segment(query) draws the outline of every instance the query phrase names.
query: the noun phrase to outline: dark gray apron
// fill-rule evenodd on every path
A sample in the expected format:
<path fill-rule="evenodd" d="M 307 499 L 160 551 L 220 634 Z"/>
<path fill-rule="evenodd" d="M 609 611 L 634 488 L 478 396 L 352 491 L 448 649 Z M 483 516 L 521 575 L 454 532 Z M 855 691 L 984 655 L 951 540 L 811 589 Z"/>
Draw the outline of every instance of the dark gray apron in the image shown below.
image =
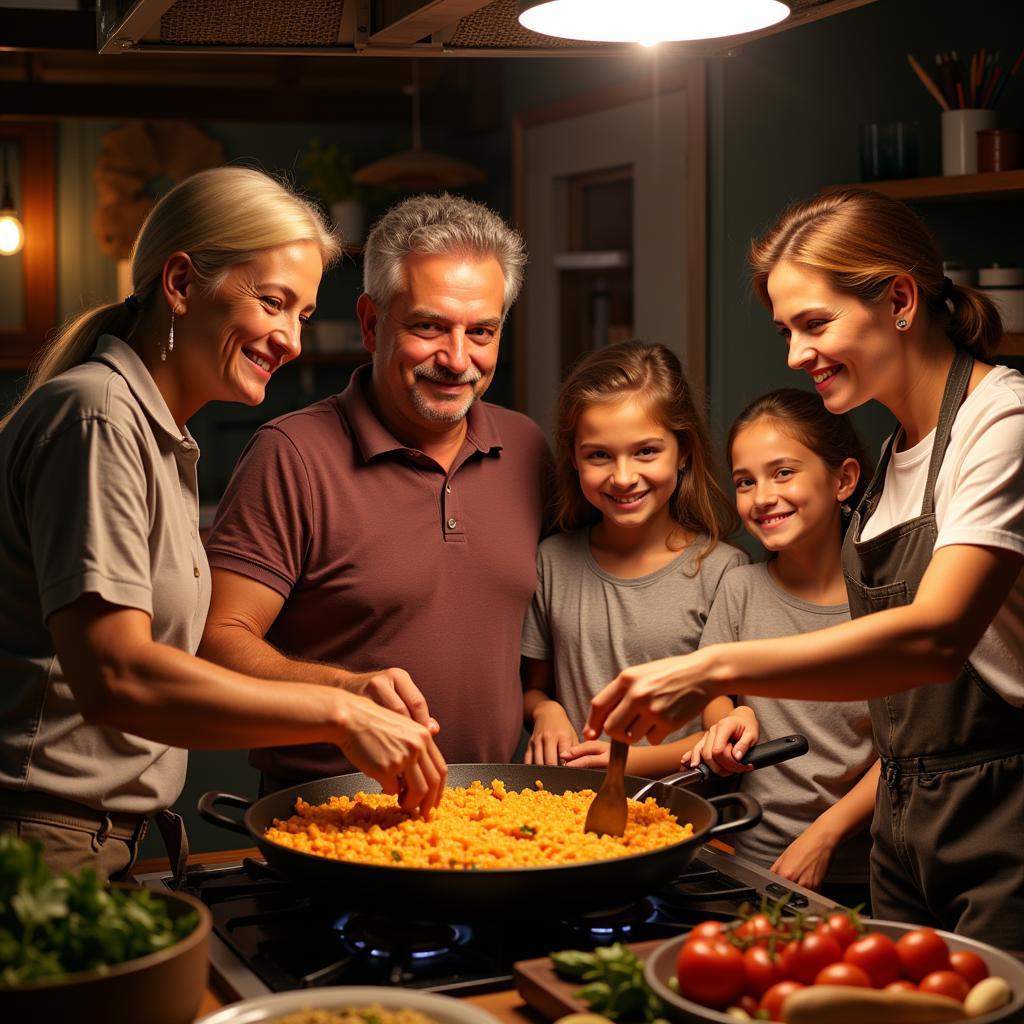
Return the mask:
<path fill-rule="evenodd" d="M 952 682 L 926 685 L 869 702 L 875 741 L 882 760 L 882 775 L 872 827 L 871 884 L 874 917 L 937 926 L 1011 949 L 1024 950 L 1024 714 L 994 693 L 968 660 Z M 965 396 L 973 365 L 972 357 L 958 349 L 946 383 L 930 461 L 921 514 L 866 541 L 859 540 L 863 526 L 876 509 L 898 430 L 893 434 L 847 532 L 841 555 L 852 618 L 912 603 L 932 556 L 937 533 L 934 509 L 934 487 L 949 441 L 953 422 Z"/>

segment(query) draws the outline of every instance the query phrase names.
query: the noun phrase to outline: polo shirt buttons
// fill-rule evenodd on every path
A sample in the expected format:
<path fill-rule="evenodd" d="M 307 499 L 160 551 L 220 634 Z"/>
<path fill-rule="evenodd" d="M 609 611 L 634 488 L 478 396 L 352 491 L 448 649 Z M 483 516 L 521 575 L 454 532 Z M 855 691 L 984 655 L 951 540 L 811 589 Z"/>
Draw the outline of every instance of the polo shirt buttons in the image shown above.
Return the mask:
<path fill-rule="evenodd" d="M 452 489 L 450 483 L 445 485 L 445 492 L 446 494 L 450 494 Z"/>
<path fill-rule="evenodd" d="M 457 522 L 455 518 L 449 518 L 447 522 L 448 529 L 454 530 L 457 526 Z"/>

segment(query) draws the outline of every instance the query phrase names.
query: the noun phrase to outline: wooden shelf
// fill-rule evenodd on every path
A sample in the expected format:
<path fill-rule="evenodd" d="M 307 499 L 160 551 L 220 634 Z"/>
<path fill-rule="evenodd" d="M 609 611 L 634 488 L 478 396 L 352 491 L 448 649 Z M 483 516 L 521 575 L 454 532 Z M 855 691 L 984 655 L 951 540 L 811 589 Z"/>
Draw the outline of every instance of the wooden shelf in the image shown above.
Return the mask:
<path fill-rule="evenodd" d="M 1008 333 L 1003 335 L 1002 341 L 997 351 L 997 355 L 1010 356 L 1020 358 L 1024 358 L 1024 334 L 1012 334 Z"/>
<path fill-rule="evenodd" d="M 950 176 L 944 176 L 858 183 L 852 186 L 872 189 L 897 199 L 922 200 L 969 199 L 987 198 L 994 199 L 1024 199 L 1024 169 L 1008 171 Z M 851 186 L 835 186 L 842 188 Z"/>

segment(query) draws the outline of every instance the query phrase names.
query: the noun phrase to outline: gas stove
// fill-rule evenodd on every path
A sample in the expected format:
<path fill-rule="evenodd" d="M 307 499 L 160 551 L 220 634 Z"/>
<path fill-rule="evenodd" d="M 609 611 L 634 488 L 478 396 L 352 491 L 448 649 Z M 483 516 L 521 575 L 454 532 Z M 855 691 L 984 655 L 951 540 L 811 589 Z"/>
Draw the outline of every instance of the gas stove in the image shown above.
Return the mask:
<path fill-rule="evenodd" d="M 705 845 L 674 881 L 639 900 L 567 917 L 549 914 L 539 907 L 532 917 L 520 920 L 497 916 L 474 921 L 416 922 L 347 911 L 343 906 L 313 901 L 257 859 L 233 864 L 191 868 L 178 888 L 199 898 L 209 907 L 214 919 L 210 953 L 212 978 L 224 995 L 238 1000 L 294 989 L 343 984 L 396 985 L 436 992 L 466 994 L 510 987 L 514 962 L 545 956 L 554 949 L 591 949 L 613 943 L 669 938 L 708 918 L 732 919 L 742 904 L 760 905 L 762 894 L 773 900 L 789 894 L 788 907 L 817 914 L 834 908 L 836 903 L 776 876 L 748 860 Z M 138 881 L 152 888 L 176 888 L 169 874 L 142 875 Z"/>

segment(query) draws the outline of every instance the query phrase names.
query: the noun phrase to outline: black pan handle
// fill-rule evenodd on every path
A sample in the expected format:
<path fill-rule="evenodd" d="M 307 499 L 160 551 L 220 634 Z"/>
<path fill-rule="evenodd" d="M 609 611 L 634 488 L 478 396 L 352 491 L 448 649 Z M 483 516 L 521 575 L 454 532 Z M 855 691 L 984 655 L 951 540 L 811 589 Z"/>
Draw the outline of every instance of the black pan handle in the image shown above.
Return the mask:
<path fill-rule="evenodd" d="M 781 738 L 756 745 L 741 762 L 757 769 L 774 765 L 808 752 L 809 746 L 807 739 L 801 734 L 793 734 Z M 632 795 L 632 799 L 641 800 L 656 782 L 668 785 L 684 786 L 709 779 L 712 774 L 708 765 L 702 762 L 696 766 L 649 783 Z"/>
<path fill-rule="evenodd" d="M 215 810 L 216 804 L 225 804 L 239 808 L 244 811 L 249 809 L 254 802 L 230 793 L 210 791 L 205 793 L 200 797 L 197 807 L 200 816 L 209 823 L 246 836 L 250 835 L 248 828 L 242 823 Z"/>
<path fill-rule="evenodd" d="M 757 800 L 748 794 L 740 792 L 725 794 L 712 797 L 708 800 L 716 809 L 733 804 L 739 804 L 743 809 L 742 815 L 734 819 L 716 824 L 707 832 L 708 838 L 745 830 L 754 827 L 761 821 L 763 812 L 761 805 Z"/>

